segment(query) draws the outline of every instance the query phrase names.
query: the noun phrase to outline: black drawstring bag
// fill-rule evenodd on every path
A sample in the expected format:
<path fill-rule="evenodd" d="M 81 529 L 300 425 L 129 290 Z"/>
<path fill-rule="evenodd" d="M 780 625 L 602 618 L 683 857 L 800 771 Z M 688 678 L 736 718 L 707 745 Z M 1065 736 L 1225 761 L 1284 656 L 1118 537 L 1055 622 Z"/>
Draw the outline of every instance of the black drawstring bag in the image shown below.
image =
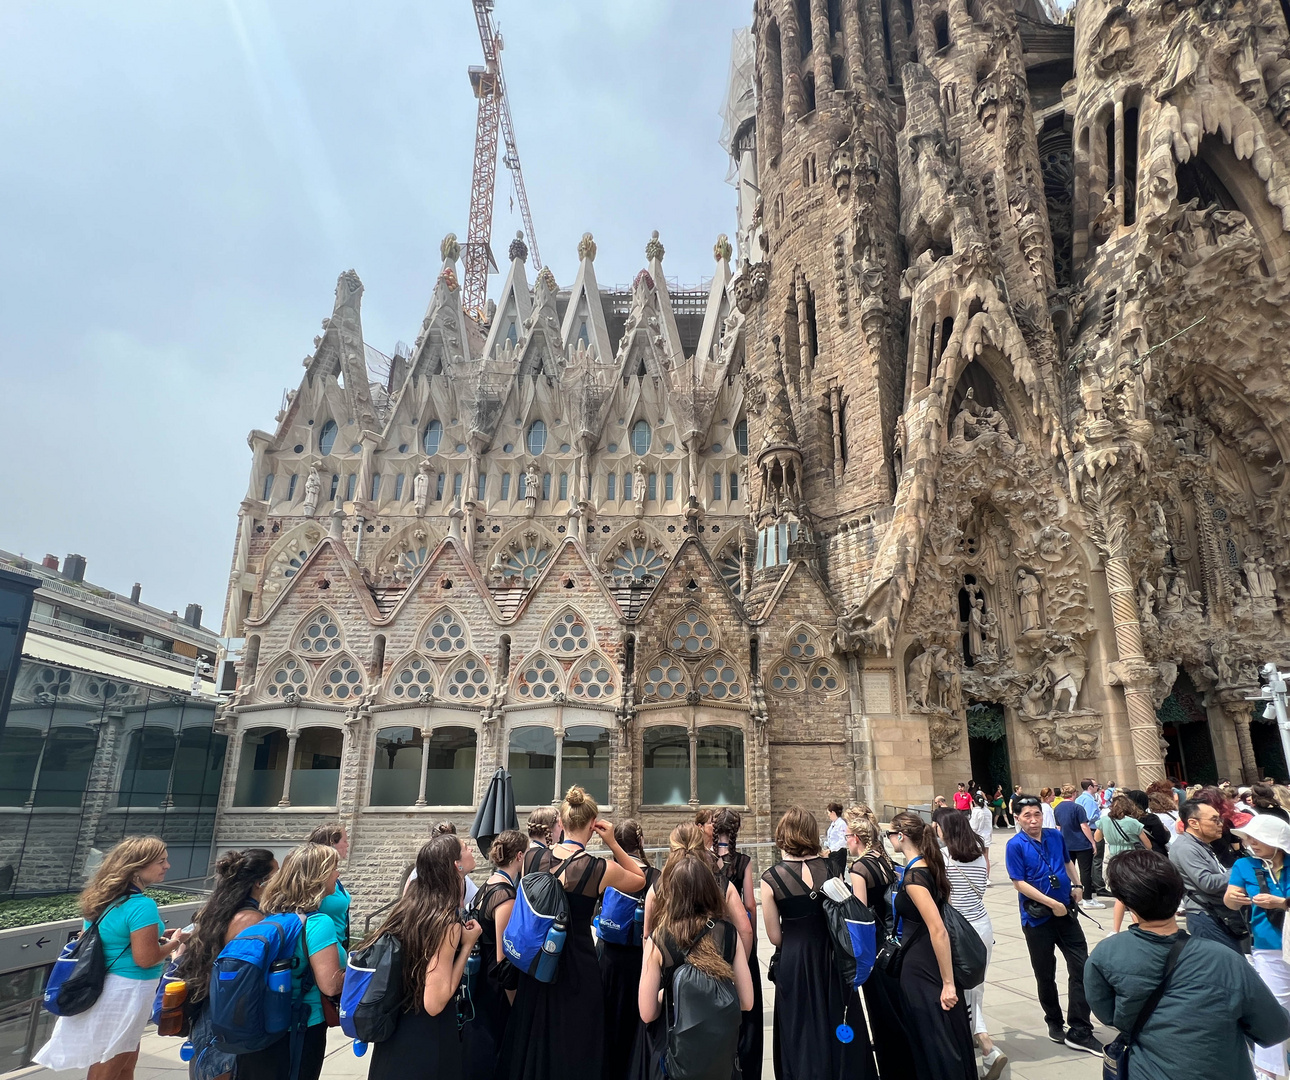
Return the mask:
<path fill-rule="evenodd" d="M 72 1016 L 85 1012 L 95 1004 L 103 991 L 107 969 L 103 944 L 98 930 L 99 924 L 108 911 L 129 897 L 124 897 L 115 904 L 109 905 L 74 941 L 69 942 L 54 965 L 43 994 L 43 1006 L 55 1016 Z"/>

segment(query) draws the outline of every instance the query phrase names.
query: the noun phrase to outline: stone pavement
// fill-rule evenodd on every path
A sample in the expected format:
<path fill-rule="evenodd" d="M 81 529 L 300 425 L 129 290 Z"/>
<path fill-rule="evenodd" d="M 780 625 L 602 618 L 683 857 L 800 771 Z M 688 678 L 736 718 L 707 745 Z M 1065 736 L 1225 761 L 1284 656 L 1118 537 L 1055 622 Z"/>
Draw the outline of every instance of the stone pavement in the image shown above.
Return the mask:
<path fill-rule="evenodd" d="M 1011 832 L 996 831 L 992 852 L 992 886 L 986 893 L 986 904 L 994 924 L 996 943 L 988 976 L 985 1009 L 993 1037 L 1011 1060 L 1002 1077 L 1006 1080 L 1096 1080 L 1101 1076 L 1101 1059 L 1049 1042 L 1038 1002 L 1019 920 L 1016 895 L 1003 870 L 1003 848 Z M 183 1080 L 188 1074 L 178 1057 L 179 1041 L 149 1033 L 143 1039 L 136 1080 Z M 321 1075 L 327 1080 L 350 1080 L 367 1076 L 368 1058 L 356 1058 L 349 1043 L 338 1030 L 330 1033 L 328 1056 Z M 764 1080 L 771 1080 L 771 1024 L 775 987 L 765 983 L 766 1026 Z M 10 1074 L 8 1079 L 27 1075 L 54 1080 L 84 1080 L 85 1071 L 50 1072 L 39 1068 Z M 1103 933 L 1086 920 L 1082 921 L 1092 949 Z M 1112 913 L 1111 907 L 1091 913 L 1109 932 Z M 1058 983 L 1065 1004 L 1065 969 L 1059 958 Z M 1107 1041 L 1115 1033 L 1098 1025 L 1094 1031 L 1100 1041 Z M 764 965 L 772 950 L 763 939 L 758 951 Z M 913 1080 L 901 1077 L 883 1080 Z"/>

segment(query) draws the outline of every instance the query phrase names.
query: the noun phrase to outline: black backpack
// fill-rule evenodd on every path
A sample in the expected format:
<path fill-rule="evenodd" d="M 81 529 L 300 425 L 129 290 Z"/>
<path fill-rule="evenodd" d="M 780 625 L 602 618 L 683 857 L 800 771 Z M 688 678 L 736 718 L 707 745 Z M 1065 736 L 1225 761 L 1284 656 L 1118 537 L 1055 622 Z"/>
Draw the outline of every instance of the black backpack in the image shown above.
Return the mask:
<path fill-rule="evenodd" d="M 401 942 L 391 932 L 380 935 L 372 944 L 349 955 L 339 1005 L 339 1025 L 348 1037 L 369 1043 L 382 1042 L 394 1033 L 405 1002 L 403 982 L 403 959 Z"/>
<path fill-rule="evenodd" d="M 665 997 L 667 1033 L 664 1067 L 668 1080 L 730 1080 L 736 1059 L 742 1015 L 734 981 L 714 978 L 688 963 L 688 955 L 714 926 L 710 921 L 689 948 L 672 975 Z"/>

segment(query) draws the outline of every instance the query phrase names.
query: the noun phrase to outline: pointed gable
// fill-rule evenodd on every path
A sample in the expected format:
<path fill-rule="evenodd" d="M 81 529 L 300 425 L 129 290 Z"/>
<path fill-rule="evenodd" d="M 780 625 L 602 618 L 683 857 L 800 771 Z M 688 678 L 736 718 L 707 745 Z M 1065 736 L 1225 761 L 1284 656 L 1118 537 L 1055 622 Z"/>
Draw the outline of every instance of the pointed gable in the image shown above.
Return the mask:
<path fill-rule="evenodd" d="M 294 622 L 322 602 L 337 612 L 348 611 L 361 615 L 370 624 L 378 623 L 380 616 L 372 591 L 343 541 L 335 537 L 324 537 L 312 551 L 296 573 L 290 578 L 266 611 L 257 618 L 247 618 L 247 628 L 275 627 L 286 621 Z"/>
<path fill-rule="evenodd" d="M 596 252 L 596 245 L 590 233 L 585 233 L 577 247 L 580 261 L 559 335 L 566 344 L 571 362 L 577 357 L 584 363 L 591 361 L 602 364 L 610 362 L 614 354 L 593 265 Z"/>
<path fill-rule="evenodd" d="M 525 269 L 527 250 L 520 240 L 511 244 L 511 264 L 483 349 L 484 358 L 499 358 L 499 352 L 512 357 L 519 352 L 521 339 L 526 333 L 526 326 L 532 310 L 532 301 Z"/>
<path fill-rule="evenodd" d="M 372 405 L 360 313 L 363 285 L 353 269 L 341 273 L 337 281 L 333 314 L 324 322 L 324 333 L 313 356 L 308 363 L 305 379 L 311 384 L 320 377 L 336 379 L 343 388 L 350 414 L 363 428 L 372 429 L 377 425 L 376 415 Z"/>
<path fill-rule="evenodd" d="M 722 233 L 713 249 L 717 264 L 711 285 L 695 357 L 701 368 L 720 365 L 723 327 L 732 307 L 727 290 L 733 277 L 729 261 L 731 249 L 727 237 Z"/>
<path fill-rule="evenodd" d="M 449 233 L 441 244 L 442 265 L 414 346 L 408 383 L 418 376 L 437 375 L 463 363 L 481 350 L 480 332 L 474 320 L 467 318 L 462 307 L 462 294 L 457 273 L 456 262 L 460 255 L 460 246 L 455 235 Z"/>
<path fill-rule="evenodd" d="M 498 624 L 499 617 L 478 568 L 456 539 L 449 537 L 440 543 L 419 570 L 388 619 L 388 623 L 401 629 L 410 620 L 419 626 L 426 612 L 444 605 L 452 607 L 475 628 Z M 491 641 L 480 642 L 477 637 L 473 643 L 476 650 L 491 647 Z"/>
<path fill-rule="evenodd" d="M 664 571 L 657 585 L 635 620 L 642 649 L 649 653 L 651 642 L 660 647 L 671 623 L 687 605 L 697 603 L 718 620 L 723 628 L 746 627 L 749 621 L 743 606 L 723 580 L 720 570 L 701 541 L 692 536 L 686 538 Z"/>

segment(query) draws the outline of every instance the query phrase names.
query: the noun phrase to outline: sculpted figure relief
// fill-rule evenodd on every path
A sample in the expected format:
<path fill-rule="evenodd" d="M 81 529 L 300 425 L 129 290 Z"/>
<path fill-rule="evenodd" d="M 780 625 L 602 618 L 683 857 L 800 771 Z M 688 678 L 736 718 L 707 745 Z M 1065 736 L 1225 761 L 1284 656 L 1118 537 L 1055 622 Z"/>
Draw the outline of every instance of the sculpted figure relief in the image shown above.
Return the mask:
<path fill-rule="evenodd" d="M 303 511 L 307 517 L 313 517 L 316 512 L 321 488 L 321 482 L 318 464 L 311 464 L 305 484 L 305 496 Z"/>
<path fill-rule="evenodd" d="M 1041 598 L 1040 593 L 1041 585 L 1037 575 L 1025 568 L 1019 568 L 1016 575 L 1016 589 L 1018 596 L 1021 629 L 1023 633 L 1038 630 L 1041 626 Z"/>
<path fill-rule="evenodd" d="M 429 492 L 431 461 L 423 460 L 414 479 L 414 506 L 417 516 L 425 515 Z"/>

